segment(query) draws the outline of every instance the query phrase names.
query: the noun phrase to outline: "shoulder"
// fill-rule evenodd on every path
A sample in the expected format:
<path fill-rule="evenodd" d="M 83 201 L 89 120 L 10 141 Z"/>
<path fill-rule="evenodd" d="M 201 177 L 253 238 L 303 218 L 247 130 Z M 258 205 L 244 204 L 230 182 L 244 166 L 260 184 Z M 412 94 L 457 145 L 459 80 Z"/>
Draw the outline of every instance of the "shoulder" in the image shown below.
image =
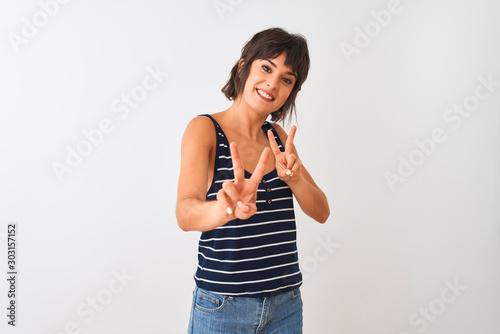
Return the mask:
<path fill-rule="evenodd" d="M 185 135 L 206 136 L 213 135 L 214 131 L 214 124 L 210 118 L 205 116 L 197 116 L 191 120 L 188 124 L 186 128 Z"/>
<path fill-rule="evenodd" d="M 206 147 L 210 148 L 215 145 L 216 139 L 215 132 L 215 128 L 214 124 L 210 118 L 205 116 L 197 116 L 191 120 L 188 124 L 184 133 L 183 139 L 183 143 L 190 145 L 188 146 L 194 145 L 202 147 Z"/>
<path fill-rule="evenodd" d="M 282 127 L 282 126 L 277 123 L 269 123 L 274 127 L 280 138 L 283 142 L 284 143 L 288 137 L 287 133 L 286 132 Z"/>
<path fill-rule="evenodd" d="M 214 126 L 214 125 L 212 121 L 209 117 L 200 115 L 201 116 L 194 117 L 193 120 L 192 118 L 188 124 L 186 129 L 191 129 L 202 130 L 202 131 L 211 129 L 213 132 Z"/>

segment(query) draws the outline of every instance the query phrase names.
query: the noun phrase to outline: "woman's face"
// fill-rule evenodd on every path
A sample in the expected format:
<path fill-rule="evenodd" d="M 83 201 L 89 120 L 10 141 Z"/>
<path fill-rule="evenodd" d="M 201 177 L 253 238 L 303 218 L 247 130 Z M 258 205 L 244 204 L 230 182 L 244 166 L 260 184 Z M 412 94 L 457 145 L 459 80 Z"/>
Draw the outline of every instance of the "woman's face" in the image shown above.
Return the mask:
<path fill-rule="evenodd" d="M 281 108 L 289 96 L 295 83 L 296 75 L 293 71 L 290 66 L 284 64 L 286 58 L 286 54 L 282 52 L 278 57 L 269 59 L 256 59 L 251 65 L 250 69 L 241 98 L 250 108 L 260 113 L 265 113 L 267 115 Z"/>

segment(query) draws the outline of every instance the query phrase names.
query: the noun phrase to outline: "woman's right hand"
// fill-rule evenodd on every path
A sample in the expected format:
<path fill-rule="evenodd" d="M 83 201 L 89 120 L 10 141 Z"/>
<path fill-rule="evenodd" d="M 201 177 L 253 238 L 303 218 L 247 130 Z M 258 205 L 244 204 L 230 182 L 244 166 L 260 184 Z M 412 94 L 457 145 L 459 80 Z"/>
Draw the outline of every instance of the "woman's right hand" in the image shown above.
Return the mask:
<path fill-rule="evenodd" d="M 233 142 L 230 145 L 234 176 L 234 181 L 225 181 L 217 194 L 217 200 L 220 211 L 228 220 L 240 219 L 244 220 L 249 218 L 257 212 L 256 202 L 257 196 L 257 190 L 263 176 L 270 154 L 270 149 L 267 147 L 263 150 L 258 163 L 250 179 L 245 179 L 245 171 L 239 155 L 237 144 Z"/>

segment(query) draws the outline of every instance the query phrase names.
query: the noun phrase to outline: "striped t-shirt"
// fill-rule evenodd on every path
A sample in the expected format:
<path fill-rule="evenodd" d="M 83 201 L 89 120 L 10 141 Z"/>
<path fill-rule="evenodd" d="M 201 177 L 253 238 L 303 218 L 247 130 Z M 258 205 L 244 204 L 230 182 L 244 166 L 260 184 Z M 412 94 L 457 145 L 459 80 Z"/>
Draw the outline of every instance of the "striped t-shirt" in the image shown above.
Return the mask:
<path fill-rule="evenodd" d="M 264 297 L 294 289 L 301 285 L 302 277 L 299 267 L 296 240 L 296 228 L 292 192 L 286 183 L 279 178 L 275 169 L 262 177 L 257 192 L 257 213 L 246 220 L 235 219 L 213 230 L 202 233 L 199 241 L 198 266 L 194 278 L 198 287 L 224 295 L 255 297 Z M 214 123 L 217 140 L 214 172 L 212 184 L 206 195 L 206 200 L 216 200 L 216 195 L 226 180 L 234 181 L 234 174 L 228 140 L 219 124 L 209 115 L 202 115 L 210 118 Z M 282 143 L 272 124 L 266 121 L 262 127 L 265 134 L 271 128 L 281 151 L 285 151 Z M 251 174 L 245 170 L 245 178 L 249 179 Z"/>

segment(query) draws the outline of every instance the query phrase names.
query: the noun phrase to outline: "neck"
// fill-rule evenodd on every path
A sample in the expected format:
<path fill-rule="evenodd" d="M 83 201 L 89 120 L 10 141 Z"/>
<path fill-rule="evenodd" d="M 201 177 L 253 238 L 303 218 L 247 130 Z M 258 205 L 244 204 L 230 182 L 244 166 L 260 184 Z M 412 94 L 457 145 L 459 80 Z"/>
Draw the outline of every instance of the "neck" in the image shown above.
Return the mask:
<path fill-rule="evenodd" d="M 262 131 L 261 128 L 263 124 L 266 120 L 268 116 L 257 112 L 250 108 L 244 106 L 240 99 L 236 99 L 233 103 L 224 113 L 229 117 L 234 124 L 238 124 L 238 132 L 239 132 L 246 137 L 255 140 L 260 136 Z"/>

